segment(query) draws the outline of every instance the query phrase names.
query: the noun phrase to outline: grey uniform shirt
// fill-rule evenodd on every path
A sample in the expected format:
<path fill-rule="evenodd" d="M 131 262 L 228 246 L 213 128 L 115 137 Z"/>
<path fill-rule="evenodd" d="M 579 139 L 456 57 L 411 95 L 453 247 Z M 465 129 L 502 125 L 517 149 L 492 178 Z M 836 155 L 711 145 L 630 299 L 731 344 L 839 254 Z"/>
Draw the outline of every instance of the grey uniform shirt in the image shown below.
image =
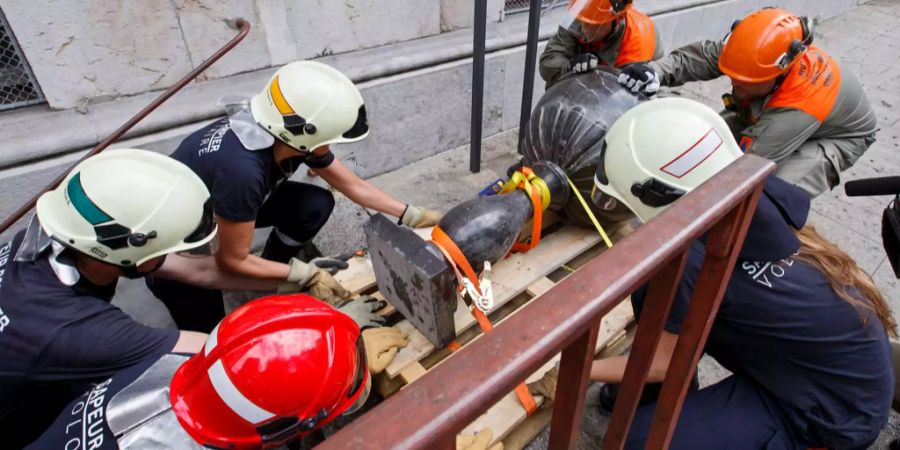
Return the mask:
<path fill-rule="evenodd" d="M 541 76 L 547 83 L 548 88 L 570 72 L 569 63 L 576 56 L 582 53 L 592 53 L 598 58 L 600 65 L 616 67 L 634 62 L 647 62 L 645 61 L 618 61 L 623 44 L 626 39 L 639 39 L 638 30 L 632 30 L 632 34 L 627 32 L 627 21 L 623 19 L 620 26 L 601 43 L 592 45 L 581 43 L 575 35 L 561 27 L 555 35 L 551 37 L 540 57 L 539 70 Z M 664 54 L 660 41 L 658 31 L 654 26 L 653 31 L 654 47 L 651 59 L 660 59 Z M 641 14 L 637 19 L 643 19 L 648 21 L 650 20 Z"/>
<path fill-rule="evenodd" d="M 842 70 L 840 90 L 831 111 L 823 122 L 800 109 L 781 107 L 767 107 L 771 97 L 750 103 L 750 115 L 756 120 L 742 129 L 738 138 L 745 137 L 752 143 L 743 150 L 777 162 L 781 161 L 797 150 L 806 142 L 813 139 L 845 139 L 860 138 L 872 144 L 876 128 L 876 118 L 857 78 L 850 71 Z M 705 40 L 680 48 L 663 58 L 649 63 L 659 76 L 662 85 L 672 87 L 682 85 L 687 82 L 711 80 L 723 75 L 718 66 L 719 55 L 723 46 L 722 41 Z M 828 155 L 839 171 L 844 170 L 856 160 L 848 161 L 835 155 Z"/>

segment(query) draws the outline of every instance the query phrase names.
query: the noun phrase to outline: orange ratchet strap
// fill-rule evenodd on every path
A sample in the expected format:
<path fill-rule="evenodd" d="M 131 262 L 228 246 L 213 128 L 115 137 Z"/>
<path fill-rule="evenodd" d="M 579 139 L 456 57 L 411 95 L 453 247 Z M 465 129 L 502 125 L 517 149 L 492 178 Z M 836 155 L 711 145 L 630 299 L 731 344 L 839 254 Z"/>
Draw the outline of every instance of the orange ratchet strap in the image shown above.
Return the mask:
<path fill-rule="evenodd" d="M 462 289 L 461 281 L 463 273 L 472 282 L 476 290 L 481 293 L 479 280 L 475 272 L 465 256 L 452 239 L 439 227 L 435 226 L 432 232 L 432 242 L 437 246 L 454 269 L 458 282 L 458 289 Z M 515 393 L 529 417 L 537 410 L 536 402 L 523 381 L 515 389 Z M 473 306 L 470 310 L 483 332 L 487 333 L 491 331 L 493 327 L 488 317 L 479 309 Z M 462 346 L 455 340 L 448 345 L 448 349 L 452 352 L 459 350 Z"/>

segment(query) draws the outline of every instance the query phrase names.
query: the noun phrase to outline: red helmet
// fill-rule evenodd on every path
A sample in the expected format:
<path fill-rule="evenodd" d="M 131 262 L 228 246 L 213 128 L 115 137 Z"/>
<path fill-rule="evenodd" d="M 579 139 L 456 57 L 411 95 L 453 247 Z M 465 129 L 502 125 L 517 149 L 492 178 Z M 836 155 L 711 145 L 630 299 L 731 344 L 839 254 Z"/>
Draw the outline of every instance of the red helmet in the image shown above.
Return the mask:
<path fill-rule="evenodd" d="M 226 317 L 210 334 L 202 352 L 193 356 L 176 371 L 170 385 L 170 400 L 179 422 L 198 443 L 216 448 L 251 449 L 275 447 L 304 436 L 342 414 L 354 411 L 366 401 L 370 383 L 364 347 L 359 328 L 352 319 L 313 297 L 302 293 L 261 298 L 241 306 Z"/>

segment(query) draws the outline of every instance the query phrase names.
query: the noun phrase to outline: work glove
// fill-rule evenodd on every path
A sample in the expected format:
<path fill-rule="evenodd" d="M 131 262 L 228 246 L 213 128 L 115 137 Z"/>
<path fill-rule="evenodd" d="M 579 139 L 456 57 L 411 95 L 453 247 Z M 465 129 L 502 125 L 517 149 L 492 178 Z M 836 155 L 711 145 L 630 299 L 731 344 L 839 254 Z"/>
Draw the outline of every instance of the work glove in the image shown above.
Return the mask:
<path fill-rule="evenodd" d="M 338 271 L 347 269 L 349 266 L 349 262 L 333 257 L 324 257 L 317 257 L 312 259 L 309 263 L 326 272 L 332 275 L 336 274 Z"/>
<path fill-rule="evenodd" d="M 489 428 L 484 428 L 475 435 L 461 434 L 457 435 L 456 444 L 456 450 L 503 450 L 503 446 L 502 442 L 499 442 L 493 446 L 488 447 L 493 439 L 492 430 Z"/>
<path fill-rule="evenodd" d="M 374 375 L 382 372 L 393 360 L 400 348 L 404 347 L 409 343 L 403 335 L 400 329 L 395 327 L 382 327 L 363 330 L 362 335 L 367 357 L 368 366 L 370 373 Z"/>
<path fill-rule="evenodd" d="M 290 293 L 308 290 L 309 294 L 332 305 L 341 300 L 348 299 L 351 293 L 337 282 L 329 273 L 313 264 L 304 262 L 296 258 L 291 258 L 289 264 L 290 268 L 288 278 L 278 284 L 278 293 Z"/>
<path fill-rule="evenodd" d="M 571 59 L 569 63 L 569 71 L 578 74 L 590 71 L 596 68 L 599 63 L 599 59 L 594 54 L 588 53 L 582 53 Z"/>
<path fill-rule="evenodd" d="M 400 218 L 399 224 L 401 224 L 413 228 L 421 228 L 435 226 L 441 219 L 443 215 L 440 212 L 412 205 L 407 205 Z"/>
<path fill-rule="evenodd" d="M 543 377 L 536 381 L 527 385 L 528 388 L 532 395 L 539 395 L 545 398 L 541 406 L 541 408 L 547 408 L 554 402 L 558 378 L 558 366 L 546 372 Z"/>
<path fill-rule="evenodd" d="M 340 301 L 335 307 L 336 309 L 352 318 L 363 331 L 369 328 L 377 328 L 383 326 L 386 321 L 384 318 L 376 314 L 377 311 L 387 306 L 387 302 L 368 296 L 362 296 L 356 299 Z"/>
<path fill-rule="evenodd" d="M 633 63 L 623 67 L 617 80 L 618 83 L 635 93 L 641 93 L 648 96 L 652 96 L 659 92 L 660 86 L 660 82 L 658 74 L 646 63 Z"/>

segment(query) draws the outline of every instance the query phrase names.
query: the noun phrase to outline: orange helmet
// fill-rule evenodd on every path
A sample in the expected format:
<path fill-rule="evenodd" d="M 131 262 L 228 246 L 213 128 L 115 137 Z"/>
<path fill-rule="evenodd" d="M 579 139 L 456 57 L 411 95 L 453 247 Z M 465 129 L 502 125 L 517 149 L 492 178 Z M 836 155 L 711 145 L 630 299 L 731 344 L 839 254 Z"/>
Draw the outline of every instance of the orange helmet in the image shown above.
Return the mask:
<path fill-rule="evenodd" d="M 626 10 L 632 7 L 633 0 L 569 0 L 569 16 L 584 24 L 595 25 L 600 25 L 614 21 L 624 16 Z"/>
<path fill-rule="evenodd" d="M 726 39 L 718 61 L 720 71 L 732 79 L 749 83 L 758 83 L 773 79 L 787 72 L 790 67 L 807 49 L 812 42 L 813 36 L 806 17 L 799 17 L 783 9 L 767 8 L 752 13 L 732 26 L 732 31 Z"/>
<path fill-rule="evenodd" d="M 186 361 L 175 373 L 170 384 L 170 400 L 177 418 L 189 435 L 202 445 L 233 450 L 271 448 L 302 437 L 344 413 L 352 412 L 364 403 L 369 392 L 370 382 L 364 347 L 359 328 L 351 318 L 305 293 L 266 297 L 250 302 L 234 310 L 211 332 L 203 350 Z"/>

